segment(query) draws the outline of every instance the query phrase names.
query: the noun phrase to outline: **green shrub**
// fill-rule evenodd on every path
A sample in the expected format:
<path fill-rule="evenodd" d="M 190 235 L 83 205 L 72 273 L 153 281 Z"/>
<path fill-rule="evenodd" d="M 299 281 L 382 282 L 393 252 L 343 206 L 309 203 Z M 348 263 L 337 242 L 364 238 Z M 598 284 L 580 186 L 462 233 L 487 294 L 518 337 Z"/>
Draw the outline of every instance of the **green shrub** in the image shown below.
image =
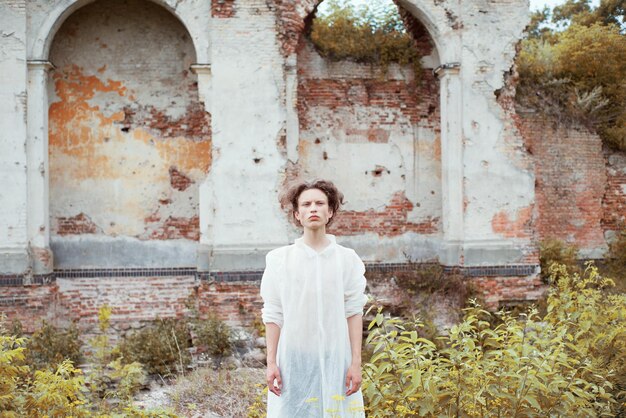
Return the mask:
<path fill-rule="evenodd" d="M 171 376 L 179 373 L 183 373 L 192 360 L 188 349 L 191 345 L 189 329 L 186 321 L 169 318 L 167 319 L 158 319 L 148 326 L 124 338 L 120 344 L 119 349 L 124 363 L 138 362 L 143 365 L 149 374 L 158 374 L 162 376 Z"/>
<path fill-rule="evenodd" d="M 421 323 L 386 317 L 379 310 L 371 324 L 367 344 L 374 347 L 374 356 L 363 366 L 364 378 L 363 390 L 369 417 L 446 416 L 487 417 L 516 416 L 613 416 L 619 407 L 615 399 L 621 396 L 617 384 L 624 376 L 623 354 L 626 350 L 626 296 L 612 294 L 607 290 L 613 282 L 599 276 L 595 267 L 589 265 L 582 275 L 572 274 L 563 266 L 555 265 L 551 268 L 553 286 L 548 299 L 548 313 L 541 319 L 534 308 L 516 319 L 504 311 L 498 312 L 499 324 L 495 327 L 490 319 L 493 315 L 476 304 L 466 309 L 463 321 L 450 329 L 449 334 L 441 338 L 446 348 L 440 349 L 431 341 L 408 329 L 422 327 Z"/>
<path fill-rule="evenodd" d="M 196 336 L 196 345 L 206 347 L 208 353 L 214 356 L 227 356 L 231 354 L 233 346 L 232 335 L 232 330 L 227 324 L 216 316 L 212 314 L 205 319 L 198 319 L 194 321 L 194 329 Z"/>
<path fill-rule="evenodd" d="M 321 55 L 335 61 L 347 59 L 362 63 L 381 65 L 385 72 L 390 63 L 397 63 L 401 65 L 412 65 L 417 80 L 421 71 L 420 58 L 413 38 L 405 29 L 396 5 L 389 2 L 387 6 L 381 2 L 374 2 L 370 5 L 364 4 L 357 10 L 353 5 L 346 1 L 336 0 L 328 0 L 329 13 L 316 17 L 313 21 L 309 37 Z"/>
<path fill-rule="evenodd" d="M 544 283 L 548 283 L 550 276 L 550 268 L 553 263 L 556 263 L 565 266 L 570 273 L 580 273 L 581 271 L 577 261 L 577 257 L 579 250 L 577 246 L 573 244 L 569 244 L 557 239 L 546 239 L 539 242 L 541 276 Z"/>
<path fill-rule="evenodd" d="M 49 367 L 55 367 L 62 362 L 67 359 L 71 360 L 73 364 L 77 364 L 82 361 L 80 333 L 77 326 L 74 322 L 66 329 L 56 327 L 44 320 L 40 328 L 36 330 L 28 340 L 27 347 L 27 362 L 37 369 L 41 369 Z"/>

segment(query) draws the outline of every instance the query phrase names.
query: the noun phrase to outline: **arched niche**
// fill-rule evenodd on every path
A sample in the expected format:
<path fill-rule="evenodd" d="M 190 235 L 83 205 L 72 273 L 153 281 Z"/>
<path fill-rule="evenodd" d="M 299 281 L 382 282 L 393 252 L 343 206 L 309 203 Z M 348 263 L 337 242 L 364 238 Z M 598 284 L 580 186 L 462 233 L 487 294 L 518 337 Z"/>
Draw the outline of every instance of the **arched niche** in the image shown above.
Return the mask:
<path fill-rule="evenodd" d="M 408 30 L 417 36 L 416 48 L 422 48 L 423 80 L 411 86 L 411 70 L 391 65 L 383 79 L 366 65 L 343 62 L 333 63 L 319 56 L 301 34 L 299 45 L 287 59 L 287 99 L 288 120 L 287 125 L 287 155 L 303 173 L 294 174 L 329 176 L 335 178 L 342 173 L 338 183 L 355 195 L 344 214 L 344 222 L 337 221 L 334 232 L 343 235 L 360 234 L 359 242 L 354 243 L 367 258 L 374 259 L 381 250 L 386 258 L 399 247 L 390 240 L 407 233 L 403 242 L 410 243 L 411 257 L 423 259 L 437 257 L 445 264 L 459 265 L 459 254 L 449 250 L 447 241 L 457 240 L 462 222 L 461 189 L 455 186 L 462 181 L 462 170 L 457 166 L 450 171 L 450 155 L 456 164 L 461 157 L 459 113 L 451 112 L 461 101 L 458 64 L 444 61 L 456 57 L 458 37 L 449 33 L 453 29 L 441 26 L 443 10 L 429 7 L 419 2 L 397 1 Z M 390 242 L 390 249 L 381 248 L 381 242 Z"/>
<path fill-rule="evenodd" d="M 45 149 L 39 157 L 46 162 L 49 186 L 40 215 L 42 223 L 49 219 L 48 236 L 38 237 L 43 247 L 50 238 L 55 255 L 55 268 L 92 266 L 125 267 L 195 265 L 196 242 L 199 236 L 197 183 L 204 178 L 211 162 L 210 116 L 198 99 L 197 76 L 189 70 L 197 62 L 195 48 L 188 31 L 166 3 L 141 0 L 122 2 L 100 1 L 74 2 L 54 18 L 48 18 L 50 33 L 41 45 L 41 53 L 49 52 L 49 60 L 56 68 L 45 91 L 45 72 L 51 67 L 40 61 L 30 61 L 31 81 L 29 95 L 44 97 L 44 109 L 51 116 L 32 131 L 31 147 L 44 144 Z"/>

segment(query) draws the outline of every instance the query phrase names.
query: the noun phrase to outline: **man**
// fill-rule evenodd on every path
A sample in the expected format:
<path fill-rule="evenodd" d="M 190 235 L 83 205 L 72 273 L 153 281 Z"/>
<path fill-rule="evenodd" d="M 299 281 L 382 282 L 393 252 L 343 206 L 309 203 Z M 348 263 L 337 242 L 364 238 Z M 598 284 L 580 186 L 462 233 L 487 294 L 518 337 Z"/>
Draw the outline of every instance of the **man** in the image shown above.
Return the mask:
<path fill-rule="evenodd" d="M 293 186 L 282 196 L 281 203 L 289 209 L 291 219 L 303 229 L 303 236 L 290 245 L 270 251 L 266 258 L 266 266 L 261 285 L 261 295 L 264 301 L 263 320 L 266 325 L 267 354 L 268 418 L 333 417 L 365 417 L 361 390 L 361 368 L 362 314 L 366 299 L 365 290 L 364 264 L 354 251 L 337 244 L 334 236 L 326 233 L 326 228 L 332 221 L 343 202 L 343 196 L 331 182 L 320 180 L 309 183 L 303 182 Z"/>

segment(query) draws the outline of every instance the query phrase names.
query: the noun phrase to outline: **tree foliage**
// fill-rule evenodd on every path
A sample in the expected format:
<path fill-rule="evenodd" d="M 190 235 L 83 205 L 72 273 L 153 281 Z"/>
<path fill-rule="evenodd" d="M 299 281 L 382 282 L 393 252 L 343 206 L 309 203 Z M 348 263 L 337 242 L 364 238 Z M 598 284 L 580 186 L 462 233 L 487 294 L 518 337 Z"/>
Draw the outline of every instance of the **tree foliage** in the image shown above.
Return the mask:
<path fill-rule="evenodd" d="M 328 0 L 326 5 L 328 9 L 328 13 L 320 14 L 313 20 L 309 37 L 321 55 L 335 61 L 350 60 L 361 63 L 380 65 L 385 71 L 391 63 L 397 63 L 401 65 L 412 65 L 418 76 L 420 69 L 420 57 L 411 34 L 407 32 L 396 5 L 389 1 L 378 0 L 367 3 L 358 8 L 348 0 Z"/>
<path fill-rule="evenodd" d="M 612 0 L 602 1 L 599 7 L 593 9 L 587 0 L 570 0 L 550 12 L 547 8 L 533 14 L 529 28 L 529 38 L 523 42 L 517 62 L 520 78 L 517 98 L 520 105 L 536 109 L 562 121 L 581 123 L 598 132 L 606 144 L 617 150 L 626 150 L 626 52 L 626 36 L 624 22 L 624 1 Z M 550 19 L 557 28 L 547 26 Z"/>

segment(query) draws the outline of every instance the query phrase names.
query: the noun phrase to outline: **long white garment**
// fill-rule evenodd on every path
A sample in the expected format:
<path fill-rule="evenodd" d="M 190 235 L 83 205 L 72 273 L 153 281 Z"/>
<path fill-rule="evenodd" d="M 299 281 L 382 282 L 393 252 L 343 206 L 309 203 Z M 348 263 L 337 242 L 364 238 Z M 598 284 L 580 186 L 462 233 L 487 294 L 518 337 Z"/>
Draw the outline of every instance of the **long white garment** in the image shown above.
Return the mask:
<path fill-rule="evenodd" d="M 346 398 L 345 382 L 347 370 L 351 362 L 351 351 L 346 318 L 356 314 L 362 314 L 366 300 L 365 289 L 364 265 L 354 250 L 338 245 L 333 235 L 326 234 L 331 244 L 319 253 L 304 243 L 302 238 L 295 240 L 294 244 L 270 251 L 266 258 L 266 265 L 261 284 L 261 295 L 264 301 L 262 312 L 264 323 L 275 323 L 281 327 L 277 356 L 277 361 L 283 383 L 280 397 L 268 392 L 268 418 L 340 417 L 344 418 L 365 417 L 361 390 Z"/>

